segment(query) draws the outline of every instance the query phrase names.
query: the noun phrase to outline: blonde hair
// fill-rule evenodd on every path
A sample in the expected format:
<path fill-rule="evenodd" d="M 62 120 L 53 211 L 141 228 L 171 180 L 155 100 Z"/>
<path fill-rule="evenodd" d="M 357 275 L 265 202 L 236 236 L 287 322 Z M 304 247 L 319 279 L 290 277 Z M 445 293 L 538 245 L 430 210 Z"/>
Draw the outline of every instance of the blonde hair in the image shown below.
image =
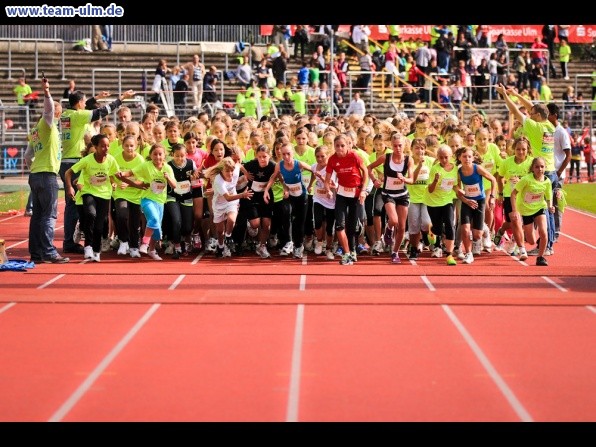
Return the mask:
<path fill-rule="evenodd" d="M 213 183 L 216 176 L 220 174 L 225 170 L 233 171 L 236 166 L 236 162 L 230 157 L 224 157 L 220 162 L 204 171 L 204 176 L 208 179 Z"/>

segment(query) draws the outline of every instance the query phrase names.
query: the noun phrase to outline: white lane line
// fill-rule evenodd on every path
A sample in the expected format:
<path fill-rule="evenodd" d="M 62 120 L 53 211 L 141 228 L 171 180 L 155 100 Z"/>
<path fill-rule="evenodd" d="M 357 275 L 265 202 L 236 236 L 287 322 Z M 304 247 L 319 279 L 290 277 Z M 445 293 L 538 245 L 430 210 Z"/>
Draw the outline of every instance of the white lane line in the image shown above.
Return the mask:
<path fill-rule="evenodd" d="M 596 307 L 594 306 L 589 305 L 585 307 L 589 308 L 588 309 L 594 313 L 596 313 Z"/>
<path fill-rule="evenodd" d="M 512 259 L 516 261 L 522 265 L 527 267 L 528 265 L 525 261 L 521 261 L 517 256 L 513 256 L 509 255 Z"/>
<path fill-rule="evenodd" d="M 574 208 L 568 207 L 565 208 L 571 211 L 576 212 L 578 212 L 577 213 L 588 217 L 595 218 L 596 218 L 596 215 L 584 212 Z"/>
<path fill-rule="evenodd" d="M 99 364 L 75 391 L 50 418 L 47 422 L 60 422 L 78 402 L 116 357 L 120 353 L 161 305 L 156 303 L 151 306 L 150 308 L 113 349 Z"/>
<path fill-rule="evenodd" d="M 435 288 L 430 281 L 426 276 L 427 275 L 420 275 L 421 278 L 428 288 L 429 290 L 433 292 L 437 290 Z"/>
<path fill-rule="evenodd" d="M 15 305 L 17 304 L 14 302 L 10 302 L 12 303 L 8 303 L 4 306 L 0 308 L 0 314 L 9 309 Z"/>
<path fill-rule="evenodd" d="M 522 422 L 533 422 L 533 419 L 498 373 L 486 356 L 469 333 L 451 310 L 448 305 L 441 305 L 444 311 L 463 337 L 489 375 L 516 413 L 520 418 Z"/>
<path fill-rule="evenodd" d="M 562 233 L 561 231 L 560 235 L 562 235 L 573 240 L 586 246 L 593 249 L 596 249 L 596 246 L 590 244 L 576 238 L 565 233 Z"/>
<path fill-rule="evenodd" d="M 186 276 L 185 274 L 181 274 L 169 287 L 168 290 L 174 290 L 182 281 L 185 277 Z"/>
<path fill-rule="evenodd" d="M 13 216 L 2 219 L 0 219 L 0 223 L 13 219 L 17 217 L 20 217 L 24 215 L 21 213 L 17 213 L 19 214 L 13 215 Z"/>
<path fill-rule="evenodd" d="M 298 422 L 299 393 L 300 385 L 301 361 L 301 354 L 303 342 L 304 308 L 304 304 L 298 304 L 296 312 L 296 321 L 294 335 L 294 341 L 292 351 L 292 359 L 287 410 L 286 422 Z"/>
<path fill-rule="evenodd" d="M 52 279 L 41 285 L 36 288 L 38 289 L 43 289 L 48 286 L 65 276 L 65 274 L 62 274 L 58 275 Z"/>
<path fill-rule="evenodd" d="M 306 275 L 302 274 L 304 275 L 301 275 L 300 280 L 299 290 L 302 291 L 306 290 L 305 289 L 306 283 Z"/>
<path fill-rule="evenodd" d="M 197 264 L 204 255 L 205 253 L 205 251 L 202 251 L 202 252 L 198 254 L 196 258 L 191 262 L 191 265 L 193 265 Z"/>
<path fill-rule="evenodd" d="M 566 292 L 569 291 L 565 288 L 559 285 L 555 282 L 549 278 L 545 276 L 540 277 L 558 289 L 562 292 Z"/>

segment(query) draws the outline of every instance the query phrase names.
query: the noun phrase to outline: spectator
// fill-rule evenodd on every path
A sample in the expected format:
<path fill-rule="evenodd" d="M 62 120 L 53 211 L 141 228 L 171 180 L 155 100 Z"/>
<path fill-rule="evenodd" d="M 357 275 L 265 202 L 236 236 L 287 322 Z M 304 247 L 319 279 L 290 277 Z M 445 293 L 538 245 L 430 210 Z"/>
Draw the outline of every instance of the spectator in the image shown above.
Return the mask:
<path fill-rule="evenodd" d="M 569 80 L 568 65 L 570 59 L 571 53 L 571 48 L 566 40 L 562 40 L 559 49 L 559 58 L 561 70 L 561 74 L 565 80 Z"/>
<path fill-rule="evenodd" d="M 160 95 L 162 91 L 163 87 L 167 74 L 172 71 L 167 67 L 167 63 L 166 59 L 160 59 L 155 71 L 155 75 L 151 90 L 152 90 L 154 94 L 149 100 L 151 102 L 158 103 L 160 100 Z"/>
<path fill-rule="evenodd" d="M 245 55 L 242 59 L 242 63 L 238 66 L 236 74 L 236 80 L 240 86 L 248 87 L 252 78 L 252 70 L 248 61 L 248 59 Z"/>
<path fill-rule="evenodd" d="M 305 47 L 309 41 L 309 35 L 308 30 L 306 25 L 297 25 L 296 30 L 294 36 L 294 58 L 297 59 L 298 57 L 298 48 L 300 48 L 301 58 L 304 62 L 305 58 Z"/>
<path fill-rule="evenodd" d="M 66 88 L 64 90 L 62 98 L 67 100 L 71 93 L 73 93 L 76 89 L 76 84 L 74 80 L 70 80 L 69 82 L 69 86 Z"/>
<path fill-rule="evenodd" d="M 185 68 L 189 75 L 190 88 L 192 93 L 193 105 L 193 110 L 200 110 L 202 103 L 203 85 L 203 81 L 205 73 L 205 69 L 204 65 L 200 61 L 199 56 L 195 53 L 191 62 L 186 64 Z"/>
<path fill-rule="evenodd" d="M 347 74 L 349 70 L 349 65 L 347 61 L 345 52 L 340 52 L 339 56 L 337 60 L 334 64 L 334 69 L 337 76 L 342 89 L 347 85 Z"/>
<path fill-rule="evenodd" d="M 273 60 L 271 69 L 274 77 L 277 82 L 284 82 L 284 76 L 287 69 L 288 52 L 283 46 L 280 50 L 280 55 Z"/>
<path fill-rule="evenodd" d="M 366 113 L 366 109 L 364 101 L 360 97 L 360 93 L 356 91 L 353 96 L 353 98 L 349 105 L 349 106 L 345 113 L 345 116 L 348 117 L 352 115 L 357 115 L 363 117 Z"/>
<path fill-rule="evenodd" d="M 186 113 L 186 101 L 187 93 L 189 90 L 189 74 L 185 72 L 180 78 L 177 82 L 174 88 L 174 102 L 175 106 L 176 114 L 180 120 L 184 120 Z"/>
<path fill-rule="evenodd" d="M 17 105 L 22 107 L 19 111 L 20 121 L 17 125 L 17 129 L 23 129 L 27 124 L 27 111 L 26 106 L 32 106 L 32 91 L 31 87 L 27 84 L 25 78 L 21 77 L 16 85 L 13 90 L 16 96 Z"/>

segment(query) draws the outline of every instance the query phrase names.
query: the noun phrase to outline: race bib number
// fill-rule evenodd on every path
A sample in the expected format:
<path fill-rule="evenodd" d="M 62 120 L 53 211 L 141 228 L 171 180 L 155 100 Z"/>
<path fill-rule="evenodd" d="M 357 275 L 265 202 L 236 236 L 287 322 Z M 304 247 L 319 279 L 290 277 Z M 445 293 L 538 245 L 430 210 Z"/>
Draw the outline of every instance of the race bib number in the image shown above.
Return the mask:
<path fill-rule="evenodd" d="M 417 182 L 422 182 L 426 183 L 429 179 L 429 172 L 428 168 L 424 167 L 419 171 L 419 173 L 417 178 Z"/>
<path fill-rule="evenodd" d="M 259 182 L 253 181 L 252 184 L 251 189 L 255 192 L 263 192 L 267 184 L 267 182 Z"/>
<path fill-rule="evenodd" d="M 325 190 L 324 188 L 316 188 L 315 193 L 316 196 L 321 197 L 328 197 L 328 195 Z"/>
<path fill-rule="evenodd" d="M 150 184 L 150 189 L 153 193 L 158 195 L 162 193 L 165 189 L 166 185 L 163 182 L 154 180 Z"/>
<path fill-rule="evenodd" d="M 481 192 L 480 189 L 480 185 L 478 184 L 474 184 L 470 185 L 464 185 L 464 192 L 466 197 L 474 197 L 479 196 Z"/>
<path fill-rule="evenodd" d="M 445 179 L 441 179 L 440 185 L 440 189 L 444 191 L 451 191 L 453 188 L 455 184 L 455 179 L 449 178 L 443 178 Z"/>
<path fill-rule="evenodd" d="M 91 185 L 96 186 L 100 186 L 106 183 L 107 179 L 106 175 L 100 174 L 99 175 L 95 175 L 90 177 L 90 181 Z"/>
<path fill-rule="evenodd" d="M 191 185 L 190 181 L 180 181 L 182 182 L 177 182 L 177 185 L 174 191 L 176 194 L 183 195 L 189 193 Z"/>
<path fill-rule="evenodd" d="M 492 161 L 488 161 L 484 163 L 483 162 L 483 167 L 490 172 L 492 172 L 494 166 L 494 162 Z"/>
<path fill-rule="evenodd" d="M 386 190 L 393 191 L 399 191 L 404 190 L 405 186 L 405 184 L 403 181 L 396 178 L 391 177 L 387 177 L 385 187 Z"/>
<path fill-rule="evenodd" d="M 509 184 L 512 190 L 516 187 L 515 186 L 519 181 L 519 177 L 515 176 L 516 177 L 511 177 L 509 180 Z"/>
<path fill-rule="evenodd" d="M 350 198 L 354 198 L 356 195 L 356 188 L 354 187 L 345 187 L 340 185 L 337 192 L 339 195 Z"/>
<path fill-rule="evenodd" d="M 303 191 L 303 187 L 302 183 L 297 183 L 295 184 L 287 184 L 287 186 L 289 190 L 289 194 L 292 196 L 298 197 L 302 195 Z"/>
<path fill-rule="evenodd" d="M 529 192 L 524 195 L 524 202 L 531 204 L 531 203 L 535 203 L 543 201 L 543 193 L 529 193 Z"/>
<path fill-rule="evenodd" d="M 311 177 L 311 173 L 307 171 L 306 171 L 302 173 L 302 182 L 306 189 L 309 186 Z"/>

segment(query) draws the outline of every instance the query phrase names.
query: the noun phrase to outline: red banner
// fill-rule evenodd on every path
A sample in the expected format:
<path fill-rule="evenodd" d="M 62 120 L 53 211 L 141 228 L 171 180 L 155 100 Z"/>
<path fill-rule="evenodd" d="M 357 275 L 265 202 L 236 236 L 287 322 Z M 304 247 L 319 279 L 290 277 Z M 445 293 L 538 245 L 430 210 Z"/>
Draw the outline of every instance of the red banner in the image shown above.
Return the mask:
<path fill-rule="evenodd" d="M 487 25 L 491 43 L 495 42 L 499 34 L 503 34 L 506 42 L 510 44 L 523 43 L 532 43 L 536 37 L 542 38 L 542 25 Z M 592 43 L 596 38 L 596 25 L 571 25 L 569 29 L 569 43 Z M 436 25 L 400 25 L 400 36 L 405 40 L 411 38 L 416 39 L 429 40 L 431 28 Z M 369 25 L 371 32 L 371 38 L 383 41 L 388 39 L 388 32 L 387 25 Z M 261 35 L 271 35 L 273 25 L 261 25 Z M 340 25 L 339 31 L 343 33 L 349 33 L 350 25 Z M 296 25 L 292 25 L 292 33 Z"/>

